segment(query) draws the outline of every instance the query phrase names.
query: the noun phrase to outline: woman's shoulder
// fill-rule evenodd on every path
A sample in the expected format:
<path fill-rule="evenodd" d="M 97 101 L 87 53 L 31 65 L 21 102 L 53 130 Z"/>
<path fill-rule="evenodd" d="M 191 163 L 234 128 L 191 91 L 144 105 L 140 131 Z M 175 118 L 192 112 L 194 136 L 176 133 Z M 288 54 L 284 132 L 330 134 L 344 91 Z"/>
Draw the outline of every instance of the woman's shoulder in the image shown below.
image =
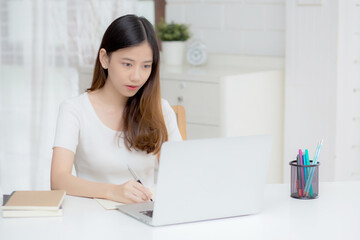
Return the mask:
<path fill-rule="evenodd" d="M 87 97 L 87 93 L 84 93 L 78 96 L 72 97 L 71 97 L 63 101 L 60 105 L 60 109 L 82 109 Z"/>
<path fill-rule="evenodd" d="M 166 99 L 162 98 L 161 100 L 161 104 L 163 112 L 163 113 L 167 113 L 167 112 L 171 111 L 172 108 L 168 101 Z"/>
<path fill-rule="evenodd" d="M 161 99 L 162 110 L 165 122 L 166 123 L 168 124 L 174 121 L 175 118 L 176 120 L 176 116 L 174 111 L 172 107 L 166 99 Z"/>

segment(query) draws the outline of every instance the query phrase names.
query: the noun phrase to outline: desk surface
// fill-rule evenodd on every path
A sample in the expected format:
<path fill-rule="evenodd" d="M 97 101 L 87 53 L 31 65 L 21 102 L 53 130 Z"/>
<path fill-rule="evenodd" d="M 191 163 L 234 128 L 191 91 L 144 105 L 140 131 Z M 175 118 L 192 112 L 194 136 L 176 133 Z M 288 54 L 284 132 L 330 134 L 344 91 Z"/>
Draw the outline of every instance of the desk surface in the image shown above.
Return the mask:
<path fill-rule="evenodd" d="M 105 210 L 95 200 L 91 199 L 67 196 L 63 204 L 64 217 L 34 218 L 0 218 L 0 239 L 139 239 L 164 239 L 168 240 L 181 239 L 293 239 L 360 239 L 360 182 L 322 182 L 320 185 L 319 198 L 315 200 L 300 200 L 294 199 L 289 196 L 290 189 L 288 184 L 279 184 L 267 185 L 265 196 L 265 203 L 263 211 L 259 214 L 248 216 L 161 227 L 150 227 L 115 210 Z"/>

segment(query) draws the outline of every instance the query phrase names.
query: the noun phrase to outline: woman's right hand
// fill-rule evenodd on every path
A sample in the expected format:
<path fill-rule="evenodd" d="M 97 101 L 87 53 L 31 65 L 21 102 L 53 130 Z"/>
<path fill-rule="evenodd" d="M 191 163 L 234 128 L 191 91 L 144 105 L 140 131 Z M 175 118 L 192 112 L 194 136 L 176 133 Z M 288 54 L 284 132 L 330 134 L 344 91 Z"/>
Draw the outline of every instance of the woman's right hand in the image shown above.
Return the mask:
<path fill-rule="evenodd" d="M 123 184 L 119 185 L 112 185 L 109 195 L 109 199 L 112 200 L 123 203 L 137 203 L 149 201 L 151 199 L 152 195 L 151 191 L 147 188 L 145 187 L 141 184 L 134 180 L 129 180 L 129 181 Z"/>

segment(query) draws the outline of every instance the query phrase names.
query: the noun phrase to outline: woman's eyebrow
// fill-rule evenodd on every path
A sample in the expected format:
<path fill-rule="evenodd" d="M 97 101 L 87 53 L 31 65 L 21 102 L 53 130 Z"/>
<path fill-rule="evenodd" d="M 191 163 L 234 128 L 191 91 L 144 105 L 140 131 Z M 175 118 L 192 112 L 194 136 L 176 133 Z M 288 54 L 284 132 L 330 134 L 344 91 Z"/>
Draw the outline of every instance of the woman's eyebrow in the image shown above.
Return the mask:
<path fill-rule="evenodd" d="M 125 60 L 135 62 L 135 60 L 130 58 L 124 57 L 126 58 L 122 58 L 120 59 Z M 147 61 L 143 61 L 143 63 L 150 63 L 154 61 L 152 60 L 145 60 Z"/>
<path fill-rule="evenodd" d="M 134 62 L 135 60 L 128 58 L 125 57 L 120 59 L 130 61 Z"/>

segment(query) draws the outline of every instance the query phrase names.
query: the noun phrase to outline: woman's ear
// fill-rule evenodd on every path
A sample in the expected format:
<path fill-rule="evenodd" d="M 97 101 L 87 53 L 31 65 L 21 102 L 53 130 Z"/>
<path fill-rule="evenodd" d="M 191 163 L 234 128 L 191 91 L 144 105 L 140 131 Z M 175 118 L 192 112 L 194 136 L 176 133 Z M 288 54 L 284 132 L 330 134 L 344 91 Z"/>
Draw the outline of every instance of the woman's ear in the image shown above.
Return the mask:
<path fill-rule="evenodd" d="M 103 68 L 103 69 L 107 69 L 109 64 L 109 58 L 105 49 L 103 48 L 101 48 L 99 52 L 99 59 L 101 64 Z"/>

